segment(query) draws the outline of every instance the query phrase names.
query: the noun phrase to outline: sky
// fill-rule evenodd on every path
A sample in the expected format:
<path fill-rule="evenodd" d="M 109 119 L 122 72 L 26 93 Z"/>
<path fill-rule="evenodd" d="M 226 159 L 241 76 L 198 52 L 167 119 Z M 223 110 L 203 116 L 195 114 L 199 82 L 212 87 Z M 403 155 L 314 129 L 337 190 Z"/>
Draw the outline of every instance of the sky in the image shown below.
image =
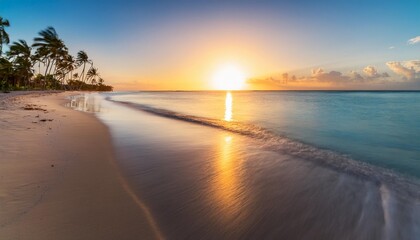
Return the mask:
<path fill-rule="evenodd" d="M 420 0 L 387 1 L 369 0 L 343 0 L 245 1 L 228 0 L 224 1 L 167 1 L 163 0 L 147 1 L 102 1 L 88 0 L 82 1 L 0 0 L 0 16 L 9 20 L 12 26 L 7 29 L 12 41 L 23 39 L 31 42 L 40 30 L 52 25 L 74 55 L 80 50 L 85 50 L 98 68 L 102 77 L 117 90 L 203 90 L 214 89 L 214 76 L 227 65 L 236 65 L 246 80 L 243 89 L 399 89 L 420 89 Z"/>

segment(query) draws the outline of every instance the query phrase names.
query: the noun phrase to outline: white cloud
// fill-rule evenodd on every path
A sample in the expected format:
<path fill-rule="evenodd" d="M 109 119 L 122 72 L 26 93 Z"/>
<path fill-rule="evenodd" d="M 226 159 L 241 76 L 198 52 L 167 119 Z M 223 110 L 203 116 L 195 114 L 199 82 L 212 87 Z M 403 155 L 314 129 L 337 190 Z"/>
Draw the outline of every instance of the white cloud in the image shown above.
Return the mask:
<path fill-rule="evenodd" d="M 367 76 L 371 77 L 375 77 L 379 75 L 375 67 L 371 66 L 368 66 L 364 68 L 363 71 Z"/>
<path fill-rule="evenodd" d="M 380 77 L 384 78 L 389 77 L 389 74 L 385 72 L 383 73 L 379 73 L 375 67 L 371 66 L 366 66 L 363 70 L 363 71 L 368 77 L 369 78 L 382 78 Z"/>
<path fill-rule="evenodd" d="M 417 36 L 408 40 L 408 44 L 412 45 L 415 44 L 420 43 L 420 36 Z"/>
<path fill-rule="evenodd" d="M 420 60 L 413 60 L 409 61 L 405 62 L 405 63 L 408 68 L 413 68 L 416 72 L 420 72 Z"/>
<path fill-rule="evenodd" d="M 402 75 L 404 79 L 413 80 L 419 78 L 420 78 L 420 60 L 410 60 L 412 61 L 399 62 L 395 61 L 391 62 L 387 62 L 386 65 L 394 72 L 399 75 Z"/>
<path fill-rule="evenodd" d="M 388 49 L 393 50 L 391 49 L 395 49 L 395 46 L 390 46 Z"/>

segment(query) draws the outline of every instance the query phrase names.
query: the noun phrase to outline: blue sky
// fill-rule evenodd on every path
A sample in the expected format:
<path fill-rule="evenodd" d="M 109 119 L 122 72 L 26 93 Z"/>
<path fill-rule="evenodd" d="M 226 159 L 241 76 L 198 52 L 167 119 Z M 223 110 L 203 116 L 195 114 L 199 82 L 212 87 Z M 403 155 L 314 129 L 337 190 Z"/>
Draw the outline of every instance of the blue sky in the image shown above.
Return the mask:
<path fill-rule="evenodd" d="M 394 83 L 412 76 L 399 67 L 410 69 L 415 66 L 412 82 L 418 78 L 417 62 L 408 62 L 420 59 L 420 44 L 408 44 L 408 40 L 420 36 L 420 1 L 321 1 L 161 1 L 30 1 L 0 0 L 0 16 L 10 20 L 12 26 L 7 29 L 13 41 L 21 38 L 31 41 L 38 31 L 52 25 L 74 53 L 82 49 L 86 50 L 100 70 L 103 77 L 121 88 L 206 89 L 207 75 L 211 74 L 216 65 L 225 61 L 236 61 L 246 69 L 249 78 L 253 78 L 255 85 L 249 88 L 261 88 L 260 83 L 267 87 L 289 88 L 278 84 L 278 78 L 284 73 L 300 78 L 300 88 L 309 81 L 329 82 L 342 79 L 335 73 L 328 75 L 332 70 L 348 77 L 343 81 L 351 81 L 355 88 L 374 88 L 378 86 L 359 85 L 349 74 L 359 73 L 365 81 L 377 71 L 378 75 L 387 72 L 391 77 L 376 78 L 383 88 L 398 88 Z M 367 66 L 374 67 L 374 73 L 365 70 Z M 385 87 L 385 82 L 392 82 Z"/>

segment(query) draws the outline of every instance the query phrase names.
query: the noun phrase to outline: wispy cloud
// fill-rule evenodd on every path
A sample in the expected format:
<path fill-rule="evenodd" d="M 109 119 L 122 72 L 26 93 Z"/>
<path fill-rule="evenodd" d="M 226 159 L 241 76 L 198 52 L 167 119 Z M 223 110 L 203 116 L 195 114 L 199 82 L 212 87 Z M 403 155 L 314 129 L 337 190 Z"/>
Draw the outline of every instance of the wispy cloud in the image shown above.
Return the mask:
<path fill-rule="evenodd" d="M 395 49 L 395 46 L 390 46 L 388 49 L 393 50 L 391 49 Z"/>
<path fill-rule="evenodd" d="M 407 43 L 411 45 L 415 44 L 420 43 L 420 36 L 416 36 L 416 37 L 409 39 Z"/>

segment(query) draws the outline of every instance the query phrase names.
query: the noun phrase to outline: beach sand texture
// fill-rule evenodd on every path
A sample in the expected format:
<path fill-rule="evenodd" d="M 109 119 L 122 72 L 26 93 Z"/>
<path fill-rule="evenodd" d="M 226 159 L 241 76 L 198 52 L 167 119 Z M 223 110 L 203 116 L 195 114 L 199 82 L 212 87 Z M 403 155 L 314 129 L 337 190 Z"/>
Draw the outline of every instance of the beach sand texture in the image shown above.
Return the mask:
<path fill-rule="evenodd" d="M 107 128 L 92 115 L 63 107 L 66 101 L 64 97 L 75 93 L 12 93 L 0 95 L 0 239 L 157 239 L 161 238 L 148 211 L 137 197 L 129 189 L 114 162 L 114 155 L 109 134 Z"/>

